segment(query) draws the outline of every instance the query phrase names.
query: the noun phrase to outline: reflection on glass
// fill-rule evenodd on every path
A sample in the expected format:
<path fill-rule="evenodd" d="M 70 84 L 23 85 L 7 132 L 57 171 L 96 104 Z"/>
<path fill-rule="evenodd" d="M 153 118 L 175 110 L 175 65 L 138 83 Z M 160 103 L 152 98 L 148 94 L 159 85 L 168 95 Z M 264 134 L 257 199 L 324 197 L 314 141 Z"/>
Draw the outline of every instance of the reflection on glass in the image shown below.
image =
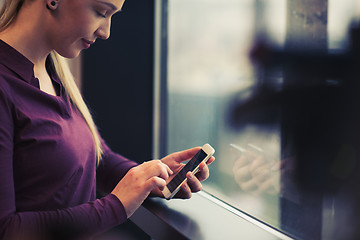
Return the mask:
<path fill-rule="evenodd" d="M 293 236 L 306 239 L 319 239 L 323 235 L 325 227 L 321 226 L 322 222 L 326 222 L 327 209 L 322 198 L 310 197 L 298 189 L 294 181 L 294 160 L 285 154 L 281 121 L 264 126 L 249 124 L 237 130 L 230 127 L 228 120 L 230 107 L 234 100 L 246 99 L 250 96 L 261 73 L 257 72 L 249 60 L 249 51 L 258 35 L 266 35 L 268 40 L 282 48 L 288 42 L 290 33 L 297 35 L 307 27 L 314 31 L 319 27 L 326 30 L 320 37 L 325 36 L 325 49 L 330 50 L 341 50 L 346 47 L 348 26 L 355 16 L 360 16 L 360 3 L 356 0 L 316 0 L 321 11 L 315 11 L 313 4 L 312 15 L 306 15 L 306 8 L 300 8 L 302 1 L 290 1 L 293 5 L 284 0 L 183 0 L 179 1 L 169 0 L 168 11 L 168 109 L 167 150 L 172 152 L 208 142 L 216 149 L 216 160 L 211 166 L 211 177 L 205 184 L 205 190 L 238 209 L 260 220 Z M 284 84 L 283 72 L 279 71 L 270 76 L 275 84 Z M 303 21 L 298 30 L 289 26 L 289 14 L 298 22 Z M 289 6 L 296 8 L 289 10 Z"/>
<path fill-rule="evenodd" d="M 252 144 L 248 144 L 246 148 L 241 147 L 234 144 L 230 144 L 236 153 L 234 154 L 237 155 L 233 168 L 234 179 L 242 191 L 257 195 L 265 194 L 276 195 L 280 194 L 280 162 L 275 158 L 271 156 L 266 156 L 267 154 L 263 149 L 256 146 Z"/>

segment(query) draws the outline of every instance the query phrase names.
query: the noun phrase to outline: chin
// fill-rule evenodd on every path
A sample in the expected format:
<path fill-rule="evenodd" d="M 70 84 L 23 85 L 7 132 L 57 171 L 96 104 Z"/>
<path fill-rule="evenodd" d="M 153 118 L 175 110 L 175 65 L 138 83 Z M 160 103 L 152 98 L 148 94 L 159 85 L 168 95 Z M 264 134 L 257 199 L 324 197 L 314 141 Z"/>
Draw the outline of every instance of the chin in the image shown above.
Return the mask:
<path fill-rule="evenodd" d="M 79 48 L 74 46 L 73 46 L 66 48 L 64 47 L 59 49 L 55 49 L 58 54 L 65 58 L 69 58 L 70 59 L 75 58 L 79 56 L 82 49 Z"/>
<path fill-rule="evenodd" d="M 62 57 L 70 59 L 78 57 L 80 55 L 80 51 L 75 51 L 71 52 L 65 52 L 67 53 L 62 52 L 58 52 Z"/>

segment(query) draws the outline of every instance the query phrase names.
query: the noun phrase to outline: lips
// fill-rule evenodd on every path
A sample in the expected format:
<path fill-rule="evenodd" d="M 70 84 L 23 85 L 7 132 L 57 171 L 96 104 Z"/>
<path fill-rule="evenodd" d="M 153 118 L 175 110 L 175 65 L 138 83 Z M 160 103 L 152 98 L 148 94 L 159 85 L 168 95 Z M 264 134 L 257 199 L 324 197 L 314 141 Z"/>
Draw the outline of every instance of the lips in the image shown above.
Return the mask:
<path fill-rule="evenodd" d="M 88 44 L 90 44 L 90 45 L 94 43 L 96 41 L 92 41 L 84 39 L 82 40 Z"/>
<path fill-rule="evenodd" d="M 86 39 L 82 39 L 82 41 L 85 49 L 86 48 L 87 49 L 88 48 L 96 41 L 91 41 Z"/>

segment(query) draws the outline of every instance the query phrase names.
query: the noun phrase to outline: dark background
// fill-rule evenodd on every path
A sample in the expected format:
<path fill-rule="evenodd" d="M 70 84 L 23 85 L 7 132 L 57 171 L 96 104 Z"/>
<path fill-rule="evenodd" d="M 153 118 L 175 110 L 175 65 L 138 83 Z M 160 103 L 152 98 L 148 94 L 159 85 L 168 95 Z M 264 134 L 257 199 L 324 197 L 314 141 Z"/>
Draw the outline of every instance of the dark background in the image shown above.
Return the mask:
<path fill-rule="evenodd" d="M 113 150 L 133 160 L 140 162 L 151 159 L 152 155 L 152 131 L 153 87 L 153 61 L 154 15 L 154 2 L 147 0 L 132 0 L 125 2 L 121 12 L 114 15 L 112 19 L 111 35 L 109 39 L 105 41 L 100 39 L 89 49 L 83 52 L 83 94 L 93 114 L 96 123 L 102 136 Z"/>
<path fill-rule="evenodd" d="M 130 0 L 125 2 L 122 11 L 114 15 L 112 19 L 111 35 L 109 39 L 105 41 L 100 39 L 89 49 L 83 52 L 82 61 L 83 66 L 82 73 L 82 89 L 84 97 L 94 117 L 96 123 L 102 136 L 113 151 L 138 162 L 151 159 L 152 155 L 153 93 L 153 56 L 154 20 L 154 2 L 147 0 Z M 136 239 L 150 239 L 145 233 L 129 220 L 108 233 L 116 238 L 129 240 Z"/>

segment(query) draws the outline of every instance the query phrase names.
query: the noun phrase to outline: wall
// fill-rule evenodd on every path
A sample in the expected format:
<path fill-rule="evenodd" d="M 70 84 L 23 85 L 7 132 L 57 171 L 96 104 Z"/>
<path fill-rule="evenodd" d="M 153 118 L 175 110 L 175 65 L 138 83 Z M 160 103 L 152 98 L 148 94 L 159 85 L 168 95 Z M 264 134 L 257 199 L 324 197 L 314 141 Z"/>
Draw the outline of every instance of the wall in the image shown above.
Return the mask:
<path fill-rule="evenodd" d="M 112 20 L 111 37 L 105 41 L 100 39 L 89 49 L 83 52 L 82 59 L 82 89 L 84 97 L 93 113 L 94 117 L 102 136 L 114 151 L 139 162 L 150 159 L 152 155 L 152 130 L 153 74 L 153 32 L 154 2 L 147 0 L 133 0 L 125 2 L 122 11 L 113 16 Z M 123 239 L 148 239 L 150 238 L 129 220 L 109 233 Z"/>
<path fill-rule="evenodd" d="M 154 1 L 142 0 L 125 1 L 122 11 L 113 16 L 110 40 L 97 40 L 96 44 L 83 53 L 83 90 L 84 96 L 94 114 L 95 120 L 100 130 L 102 136 L 113 150 L 122 154 L 127 157 L 137 161 L 150 160 L 152 153 L 152 112 L 153 90 L 153 31 Z"/>

